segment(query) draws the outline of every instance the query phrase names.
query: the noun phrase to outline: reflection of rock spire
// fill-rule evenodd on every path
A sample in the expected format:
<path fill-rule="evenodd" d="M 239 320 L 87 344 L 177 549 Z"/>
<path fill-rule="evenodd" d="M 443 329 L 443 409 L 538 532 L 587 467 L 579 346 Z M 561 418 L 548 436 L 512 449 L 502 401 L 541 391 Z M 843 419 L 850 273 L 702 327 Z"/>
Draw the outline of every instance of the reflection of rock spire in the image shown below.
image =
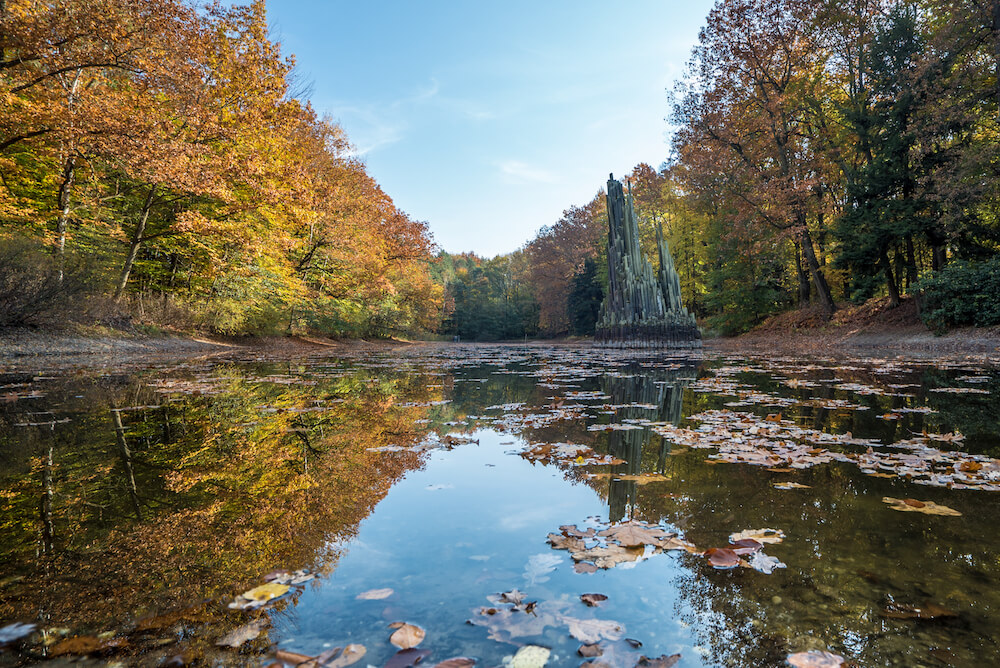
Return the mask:
<path fill-rule="evenodd" d="M 659 282 L 650 264 L 640 251 L 638 226 L 631 192 L 625 195 L 621 184 L 611 175 L 607 185 L 607 206 L 609 226 L 608 243 L 609 286 L 607 295 L 601 307 L 595 338 L 598 344 L 613 347 L 684 347 L 700 345 L 700 334 L 692 316 L 681 306 L 679 277 L 673 267 L 673 262 L 658 230 L 658 237 L 661 265 Z M 669 260 L 665 268 L 664 257 Z"/>

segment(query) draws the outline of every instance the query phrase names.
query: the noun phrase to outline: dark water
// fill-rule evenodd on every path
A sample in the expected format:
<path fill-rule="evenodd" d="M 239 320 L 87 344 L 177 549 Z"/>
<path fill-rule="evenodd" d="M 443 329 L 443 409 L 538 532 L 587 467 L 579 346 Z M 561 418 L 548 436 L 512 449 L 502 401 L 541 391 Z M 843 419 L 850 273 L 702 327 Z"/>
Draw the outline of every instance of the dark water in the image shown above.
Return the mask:
<path fill-rule="evenodd" d="M 393 655 L 391 622 L 421 626 L 428 667 L 452 656 L 471 656 L 484 666 L 500 665 L 524 644 L 550 648 L 549 665 L 578 665 L 581 640 L 599 640 L 607 665 L 633 666 L 639 656 L 682 655 L 678 666 L 782 665 L 789 653 L 827 649 L 861 666 L 979 666 L 1000 664 L 1000 493 L 999 372 L 988 360 L 826 359 L 641 356 L 568 347 L 458 345 L 414 347 L 341 359 L 219 359 L 118 371 L 81 368 L 0 375 L 0 623 L 33 622 L 39 630 L 0 653 L 2 665 L 78 657 L 127 665 L 271 663 L 275 648 L 314 656 L 331 647 L 360 643 L 368 652 L 357 665 L 384 665 Z M 546 537 L 568 525 L 601 530 L 630 520 L 655 525 L 696 547 L 686 550 L 639 549 L 614 567 L 576 573 L 570 551 L 553 549 Z M 785 538 L 762 551 L 786 565 L 767 574 L 751 568 L 715 569 L 700 551 L 728 547 L 732 533 L 765 528 L 780 530 Z M 278 568 L 317 575 L 255 612 L 226 606 Z M 602 466 L 553 449 L 544 459 L 520 455 L 545 444 L 573 444 L 620 463 Z M 270 626 L 238 650 L 215 647 L 217 638 L 257 618 Z M 955 516 L 896 511 L 882 497 L 932 502 L 962 513 Z M 516 588 L 537 605 L 528 613 L 488 598 Z M 582 604 L 585 592 L 609 597 L 596 608 Z"/>

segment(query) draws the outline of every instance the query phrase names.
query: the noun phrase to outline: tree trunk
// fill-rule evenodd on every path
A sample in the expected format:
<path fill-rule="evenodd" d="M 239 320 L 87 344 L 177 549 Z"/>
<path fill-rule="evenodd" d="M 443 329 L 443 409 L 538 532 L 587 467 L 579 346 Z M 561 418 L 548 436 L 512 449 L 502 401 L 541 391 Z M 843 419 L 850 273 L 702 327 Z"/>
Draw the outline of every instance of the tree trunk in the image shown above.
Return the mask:
<path fill-rule="evenodd" d="M 1000 120 L 1000 0 L 992 0 L 992 27 L 994 43 L 995 74 L 996 78 L 994 86 L 995 88 L 994 93 L 998 108 L 997 113 Z"/>
<path fill-rule="evenodd" d="M 900 306 L 900 295 L 887 251 L 883 250 L 881 256 L 881 261 L 886 278 L 886 282 L 890 298 L 890 307 L 894 308 Z"/>
<path fill-rule="evenodd" d="M 75 177 L 75 157 L 71 155 L 66 161 L 63 172 L 63 177 L 58 190 L 58 200 L 59 216 L 57 220 L 57 239 L 58 279 L 60 284 L 64 281 L 66 232 L 70 209 L 70 197 Z"/>
<path fill-rule="evenodd" d="M 829 286 L 819 265 L 815 252 L 810 234 L 803 220 L 800 229 L 800 244 L 820 302 L 823 308 L 828 314 L 832 314 L 836 309 Z"/>
<path fill-rule="evenodd" d="M 146 226 L 150 210 L 152 206 L 157 186 L 154 184 L 151 188 L 146 198 L 131 242 L 114 296 L 116 302 L 120 301 L 126 286 L 135 260 L 143 240 Z"/>
<path fill-rule="evenodd" d="M 793 240 L 795 251 L 795 264 L 798 283 L 798 300 L 799 308 L 805 308 L 809 305 L 810 297 L 810 289 L 809 278 L 803 267 L 801 245 L 798 240 Z"/>
<path fill-rule="evenodd" d="M 129 447 L 125 438 L 124 429 L 119 409 L 112 408 L 111 411 L 115 429 L 116 439 L 120 457 L 122 461 L 126 477 L 126 484 L 130 498 L 137 520 L 142 520 L 141 508 L 137 491 L 132 462 L 132 456 Z"/>
<path fill-rule="evenodd" d="M 42 473 L 42 494 L 39 507 L 41 523 L 42 550 L 44 554 L 50 554 L 53 550 L 53 540 L 54 532 L 52 514 L 53 482 L 52 478 L 53 460 L 53 447 L 50 443 Z"/>
<path fill-rule="evenodd" d="M 913 285 L 917 280 L 918 271 L 915 250 L 912 235 L 906 235 L 906 292 L 910 293 Z"/>

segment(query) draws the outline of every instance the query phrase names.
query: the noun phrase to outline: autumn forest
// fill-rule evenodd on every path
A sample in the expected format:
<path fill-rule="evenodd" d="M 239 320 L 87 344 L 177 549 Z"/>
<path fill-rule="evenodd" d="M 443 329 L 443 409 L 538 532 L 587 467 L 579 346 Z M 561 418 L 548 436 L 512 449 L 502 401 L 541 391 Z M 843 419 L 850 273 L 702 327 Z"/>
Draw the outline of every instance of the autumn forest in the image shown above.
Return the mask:
<path fill-rule="evenodd" d="M 269 34 L 265 4 L 197 7 L 180 0 L 2 1 L 0 8 L 0 325 L 59 325 L 67 320 L 113 327 L 164 326 L 226 334 L 316 333 L 346 337 L 440 336 L 487 340 L 590 334 L 608 282 L 603 167 L 597 165 L 593 200 L 574 204 L 516 252 L 489 259 L 437 248 L 428 223 L 412 219 L 374 180 L 339 123 L 314 111 L 294 65 Z M 638 164 L 627 177 L 636 200 L 643 246 L 652 258 L 658 227 L 672 248 L 686 304 L 708 334 L 740 334 L 775 313 L 805 307 L 827 317 L 845 303 L 915 301 L 925 322 L 936 329 L 1000 323 L 998 145 L 1000 106 L 1000 12 L 985 0 L 945 1 L 719 0 L 708 15 L 684 75 L 663 98 L 664 129 L 673 133 L 659 166 Z"/>

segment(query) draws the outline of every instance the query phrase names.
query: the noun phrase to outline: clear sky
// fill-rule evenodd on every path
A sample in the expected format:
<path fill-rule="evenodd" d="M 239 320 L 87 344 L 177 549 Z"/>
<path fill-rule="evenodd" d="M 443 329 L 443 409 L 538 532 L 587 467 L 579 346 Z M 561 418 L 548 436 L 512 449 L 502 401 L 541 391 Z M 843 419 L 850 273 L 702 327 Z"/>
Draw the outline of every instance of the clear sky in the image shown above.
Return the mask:
<path fill-rule="evenodd" d="M 626 2 L 570 0 L 266 0 L 270 24 L 285 53 L 295 55 L 299 79 L 310 85 L 309 96 L 316 110 L 339 121 L 368 165 L 368 170 L 400 207 L 416 219 L 427 221 L 438 244 L 449 252 L 473 251 L 487 258 L 517 249 L 543 226 L 556 222 L 565 208 L 587 203 L 603 185 L 610 171 L 619 176 L 641 161 L 658 167 L 668 155 L 667 91 L 682 71 L 712 2 L 708 0 L 630 0 Z"/>

